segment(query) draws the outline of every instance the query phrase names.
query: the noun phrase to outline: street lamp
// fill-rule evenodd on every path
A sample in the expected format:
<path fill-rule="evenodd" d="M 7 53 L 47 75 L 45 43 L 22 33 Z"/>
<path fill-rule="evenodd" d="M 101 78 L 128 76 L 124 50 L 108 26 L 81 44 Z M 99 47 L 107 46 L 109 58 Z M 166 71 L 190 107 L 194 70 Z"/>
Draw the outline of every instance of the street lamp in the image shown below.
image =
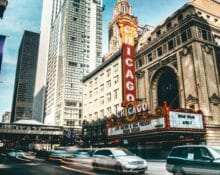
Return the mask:
<path fill-rule="evenodd" d="M 0 17 L 2 20 L 4 12 L 8 4 L 8 1 L 6 0 L 0 0 Z"/>

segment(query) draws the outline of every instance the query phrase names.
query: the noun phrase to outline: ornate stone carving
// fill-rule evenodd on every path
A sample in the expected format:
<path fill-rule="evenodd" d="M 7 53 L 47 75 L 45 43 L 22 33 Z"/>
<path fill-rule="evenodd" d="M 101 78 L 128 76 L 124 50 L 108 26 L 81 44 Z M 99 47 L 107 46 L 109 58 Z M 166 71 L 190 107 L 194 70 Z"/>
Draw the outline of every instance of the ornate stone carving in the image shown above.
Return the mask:
<path fill-rule="evenodd" d="M 191 46 L 189 47 L 184 47 L 182 51 L 178 54 L 180 54 L 180 57 L 186 56 L 191 53 L 192 53 L 192 47 Z"/>
<path fill-rule="evenodd" d="M 220 98 L 216 93 L 212 93 L 214 94 L 210 97 L 209 98 L 210 103 L 216 104 L 220 104 Z"/>
<path fill-rule="evenodd" d="M 136 72 L 136 77 L 139 79 L 143 77 L 144 77 L 145 71 L 140 71 L 140 70 Z"/>
<path fill-rule="evenodd" d="M 190 94 L 186 99 L 186 103 L 189 104 L 198 104 L 199 101 L 198 98 L 195 97 Z"/>
<path fill-rule="evenodd" d="M 204 47 L 203 45 L 203 49 L 207 54 L 211 54 L 212 50 L 213 49 L 209 46 L 205 45 Z"/>

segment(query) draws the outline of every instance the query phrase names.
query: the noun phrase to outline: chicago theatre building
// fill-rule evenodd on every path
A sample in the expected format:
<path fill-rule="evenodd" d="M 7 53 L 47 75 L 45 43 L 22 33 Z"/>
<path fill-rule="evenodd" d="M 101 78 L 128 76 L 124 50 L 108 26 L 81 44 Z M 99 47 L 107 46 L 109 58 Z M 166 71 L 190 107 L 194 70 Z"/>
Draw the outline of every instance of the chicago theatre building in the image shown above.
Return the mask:
<path fill-rule="evenodd" d="M 144 157 L 149 158 L 164 158 L 172 147 L 177 145 L 192 144 L 197 144 L 220 145 L 220 35 L 220 2 L 213 0 L 193 0 L 189 2 L 172 14 L 161 23 L 153 29 L 147 29 L 141 32 L 137 32 L 138 28 L 138 23 L 137 18 L 131 15 L 131 5 L 125 0 L 119 0 L 115 6 L 114 11 L 114 16 L 109 26 L 109 55 L 106 59 L 103 64 L 83 79 L 84 87 L 83 105 L 93 104 L 92 108 L 84 108 L 83 113 L 84 118 L 83 131 L 84 141 L 85 145 L 102 146 L 122 146 L 127 147 Z M 99 74 L 107 75 L 107 70 L 111 69 L 115 62 L 118 62 L 119 69 L 118 78 L 119 83 L 113 87 L 109 87 L 105 93 L 100 97 L 99 86 L 97 85 L 97 96 L 93 93 L 94 89 L 90 84 L 99 78 Z M 106 101 L 108 92 L 111 94 L 111 104 Z M 114 97 L 114 88 L 118 88 L 117 100 Z M 104 99 L 100 108 L 99 98 Z M 104 79 L 101 84 L 105 87 L 107 84 Z M 117 104 L 119 108 L 113 108 Z"/>

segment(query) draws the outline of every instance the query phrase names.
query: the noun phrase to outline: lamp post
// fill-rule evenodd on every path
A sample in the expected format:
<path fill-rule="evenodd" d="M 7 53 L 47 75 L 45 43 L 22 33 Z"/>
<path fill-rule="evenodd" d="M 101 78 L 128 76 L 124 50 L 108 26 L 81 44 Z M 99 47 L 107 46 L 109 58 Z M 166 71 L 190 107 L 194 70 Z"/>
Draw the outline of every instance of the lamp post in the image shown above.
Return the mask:
<path fill-rule="evenodd" d="M 4 12 L 8 4 L 8 1 L 6 0 L 0 0 L 0 17 L 2 20 L 4 13 Z"/>

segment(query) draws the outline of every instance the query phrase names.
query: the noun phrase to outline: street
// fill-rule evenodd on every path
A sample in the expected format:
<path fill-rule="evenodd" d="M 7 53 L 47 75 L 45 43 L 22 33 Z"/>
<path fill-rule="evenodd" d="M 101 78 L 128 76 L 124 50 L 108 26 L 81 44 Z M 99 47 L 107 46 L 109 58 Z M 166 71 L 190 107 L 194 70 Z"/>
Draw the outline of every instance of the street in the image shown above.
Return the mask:
<path fill-rule="evenodd" d="M 10 159 L 0 157 L 0 175 L 50 175 L 48 174 L 55 175 L 77 175 L 81 174 L 90 175 L 110 175 L 113 173 L 109 172 L 100 172 L 88 171 L 88 168 L 81 166 L 71 167 L 63 166 L 59 165 L 61 164 L 48 162 L 44 160 L 25 161 L 17 160 L 8 160 Z M 165 169 L 165 162 L 155 161 L 148 161 L 149 169 L 145 174 L 148 175 L 169 175 L 169 174 Z"/>

